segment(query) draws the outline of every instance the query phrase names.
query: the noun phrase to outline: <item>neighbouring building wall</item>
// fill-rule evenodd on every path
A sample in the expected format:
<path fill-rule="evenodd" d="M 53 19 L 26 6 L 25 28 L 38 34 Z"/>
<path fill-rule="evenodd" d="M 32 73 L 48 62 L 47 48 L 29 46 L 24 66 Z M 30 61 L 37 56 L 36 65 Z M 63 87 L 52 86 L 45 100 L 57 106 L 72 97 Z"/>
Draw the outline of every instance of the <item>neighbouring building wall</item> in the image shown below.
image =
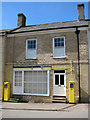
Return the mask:
<path fill-rule="evenodd" d="M 2 97 L 2 36 L 0 36 L 0 92 L 1 90 L 0 95 L 0 100 Z"/>
<path fill-rule="evenodd" d="M 89 76 L 88 77 L 88 87 L 89 99 L 89 103 L 90 101 L 90 22 L 89 22 L 88 35 L 88 45 L 89 57 L 89 63 L 88 70 L 89 68 L 88 73 Z"/>
<path fill-rule="evenodd" d="M 5 36 L 1 36 L 0 34 L 0 99 L 2 99 L 2 93 L 3 93 L 2 89 L 4 78 L 5 73 L 4 69 L 5 65 L 4 67 L 5 63 Z"/>
<path fill-rule="evenodd" d="M 80 37 L 79 35 L 80 41 L 80 81 L 81 95 L 81 102 L 88 102 L 88 74 L 89 76 L 88 71 L 88 32 L 86 31 L 80 31 Z"/>
<path fill-rule="evenodd" d="M 80 70 L 81 72 L 80 77 L 80 81 L 81 95 L 81 102 L 88 102 L 88 63 L 84 64 L 86 63 L 82 63 L 80 66 Z"/>

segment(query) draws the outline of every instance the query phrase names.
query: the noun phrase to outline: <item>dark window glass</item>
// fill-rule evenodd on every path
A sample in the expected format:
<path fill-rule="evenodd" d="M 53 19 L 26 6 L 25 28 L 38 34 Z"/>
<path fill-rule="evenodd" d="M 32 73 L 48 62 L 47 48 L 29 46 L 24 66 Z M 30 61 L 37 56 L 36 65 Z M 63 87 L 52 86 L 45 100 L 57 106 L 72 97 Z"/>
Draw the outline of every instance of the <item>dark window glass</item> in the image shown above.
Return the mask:
<path fill-rule="evenodd" d="M 61 43 L 58 43 L 58 46 L 61 46 Z"/>
<path fill-rule="evenodd" d="M 28 41 L 28 44 L 31 44 L 31 41 Z"/>
<path fill-rule="evenodd" d="M 64 46 L 64 43 L 61 43 L 61 46 Z"/>
<path fill-rule="evenodd" d="M 54 73 L 65 73 L 65 70 L 55 70 Z"/>
<path fill-rule="evenodd" d="M 55 47 L 58 47 L 58 43 L 55 43 Z"/>
<path fill-rule="evenodd" d="M 34 39 L 33 44 L 33 45 L 37 43 L 36 42 Z"/>
<path fill-rule="evenodd" d="M 64 38 L 61 38 L 61 42 L 64 42 Z"/>
<path fill-rule="evenodd" d="M 64 38 L 55 38 L 54 41 L 54 47 L 64 47 Z"/>
<path fill-rule="evenodd" d="M 34 44 L 33 48 L 36 48 L 36 44 Z"/>
<path fill-rule="evenodd" d="M 59 38 L 58 38 L 58 42 L 59 44 L 61 39 Z"/>
<path fill-rule="evenodd" d="M 56 37 L 54 40 L 55 43 L 58 41 Z"/>
<path fill-rule="evenodd" d="M 30 48 L 30 45 L 28 43 L 28 48 Z"/>
<path fill-rule="evenodd" d="M 64 75 L 60 75 L 60 85 L 64 85 Z"/>
<path fill-rule="evenodd" d="M 36 46 L 36 40 L 29 40 L 28 43 L 28 49 L 33 49 L 34 48 L 35 50 Z"/>
<path fill-rule="evenodd" d="M 59 75 L 55 75 L 55 85 L 59 85 Z"/>
<path fill-rule="evenodd" d="M 31 46 L 33 43 L 33 41 L 30 41 Z"/>

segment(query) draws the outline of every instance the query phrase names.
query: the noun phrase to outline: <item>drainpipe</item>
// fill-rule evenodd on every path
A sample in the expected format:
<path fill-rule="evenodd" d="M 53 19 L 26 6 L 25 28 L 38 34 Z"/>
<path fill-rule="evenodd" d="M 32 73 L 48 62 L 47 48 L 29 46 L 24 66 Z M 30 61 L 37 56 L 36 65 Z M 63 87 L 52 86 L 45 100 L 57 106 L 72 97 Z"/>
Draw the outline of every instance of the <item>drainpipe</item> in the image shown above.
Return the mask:
<path fill-rule="evenodd" d="M 77 36 L 77 43 L 78 55 L 78 75 L 79 87 L 79 103 L 81 100 L 81 96 L 80 83 L 80 60 L 79 47 L 79 37 L 80 29 L 79 31 L 77 27 L 76 29 L 76 32 L 75 32 Z"/>

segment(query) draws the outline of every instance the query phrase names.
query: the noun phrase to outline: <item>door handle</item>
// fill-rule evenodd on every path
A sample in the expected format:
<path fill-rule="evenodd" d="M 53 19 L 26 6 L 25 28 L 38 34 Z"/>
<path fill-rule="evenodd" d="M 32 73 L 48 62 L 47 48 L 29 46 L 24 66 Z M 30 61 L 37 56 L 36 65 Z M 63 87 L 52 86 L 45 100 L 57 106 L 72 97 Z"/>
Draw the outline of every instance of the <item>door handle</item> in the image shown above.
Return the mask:
<path fill-rule="evenodd" d="M 61 87 L 61 85 L 57 85 L 60 87 Z"/>

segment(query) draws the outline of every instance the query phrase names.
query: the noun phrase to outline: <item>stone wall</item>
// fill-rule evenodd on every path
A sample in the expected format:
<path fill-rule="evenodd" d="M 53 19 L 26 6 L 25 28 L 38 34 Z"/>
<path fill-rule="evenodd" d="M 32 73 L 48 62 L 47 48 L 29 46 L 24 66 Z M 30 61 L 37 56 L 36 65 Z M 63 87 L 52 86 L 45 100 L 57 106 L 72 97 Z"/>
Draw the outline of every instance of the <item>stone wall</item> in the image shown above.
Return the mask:
<path fill-rule="evenodd" d="M 35 35 L 15 37 L 9 37 L 7 38 L 6 47 L 6 68 L 5 81 L 10 81 L 11 85 L 11 95 L 12 97 L 13 85 L 12 87 L 13 81 L 13 66 L 27 66 L 37 65 L 35 66 L 42 65 L 51 65 L 55 67 L 56 66 L 60 68 L 66 68 L 70 67 L 70 60 L 74 61 L 73 62 L 73 71 L 72 76 L 70 70 L 71 69 L 66 69 L 66 96 L 68 101 L 69 99 L 69 81 L 74 80 L 75 82 L 75 95 L 76 99 L 78 98 L 79 94 L 78 75 L 78 69 L 77 54 L 78 56 L 77 49 L 77 37 L 75 33 L 76 32 L 64 32 L 66 33 L 60 32 L 62 33 L 58 33 L 39 35 Z M 87 31 L 83 30 L 80 32 L 79 39 L 80 37 L 80 60 L 81 64 L 80 67 L 81 67 L 80 71 L 81 79 L 80 78 L 81 84 L 81 94 L 82 102 L 85 101 L 87 101 L 88 93 L 87 94 L 88 88 L 87 90 L 88 86 L 88 65 L 88 46 Z M 65 37 L 65 54 L 66 54 L 65 58 L 53 58 L 53 38 L 56 37 L 60 37 L 63 36 Z M 29 39 L 37 39 L 37 57 L 35 60 L 31 59 L 26 59 L 26 40 Z M 47 97 L 50 101 L 47 102 L 51 102 L 53 94 L 53 70 L 51 70 L 50 73 L 50 94 L 49 98 Z M 36 101 L 40 100 L 43 98 L 39 99 L 39 97 L 33 97 L 32 96 L 33 101 L 35 98 Z M 31 95 L 30 98 L 28 97 L 25 99 L 31 99 Z M 25 97 L 25 96 L 23 97 L 24 99 Z M 86 83 L 85 81 L 86 79 Z M 36 99 L 37 98 L 37 100 Z"/>
<path fill-rule="evenodd" d="M 8 63 L 12 63 L 14 62 L 16 64 L 20 64 L 18 63 L 26 65 L 31 64 L 54 64 L 61 63 L 63 61 L 67 61 L 72 59 L 73 60 L 77 60 L 77 38 L 75 32 L 67 32 L 65 33 L 54 33 L 56 34 L 52 33 L 54 34 L 34 35 L 27 36 L 13 37 L 7 38 L 7 53 L 8 55 L 6 61 Z M 66 58 L 62 59 L 54 59 L 53 56 L 53 38 L 56 37 L 60 37 L 63 36 L 65 37 L 65 46 L 66 46 L 65 48 Z M 28 39 L 37 39 L 37 56 L 36 60 L 26 60 L 26 40 Z M 49 62 L 48 60 L 49 58 Z"/>
<path fill-rule="evenodd" d="M 3 90 L 2 92 L 3 88 L 3 83 L 5 79 L 4 77 L 5 73 L 4 69 L 5 70 L 4 68 L 6 67 L 4 66 L 5 64 L 5 47 L 6 49 L 5 42 L 5 36 L 0 36 L 0 99 L 3 99 Z"/>

